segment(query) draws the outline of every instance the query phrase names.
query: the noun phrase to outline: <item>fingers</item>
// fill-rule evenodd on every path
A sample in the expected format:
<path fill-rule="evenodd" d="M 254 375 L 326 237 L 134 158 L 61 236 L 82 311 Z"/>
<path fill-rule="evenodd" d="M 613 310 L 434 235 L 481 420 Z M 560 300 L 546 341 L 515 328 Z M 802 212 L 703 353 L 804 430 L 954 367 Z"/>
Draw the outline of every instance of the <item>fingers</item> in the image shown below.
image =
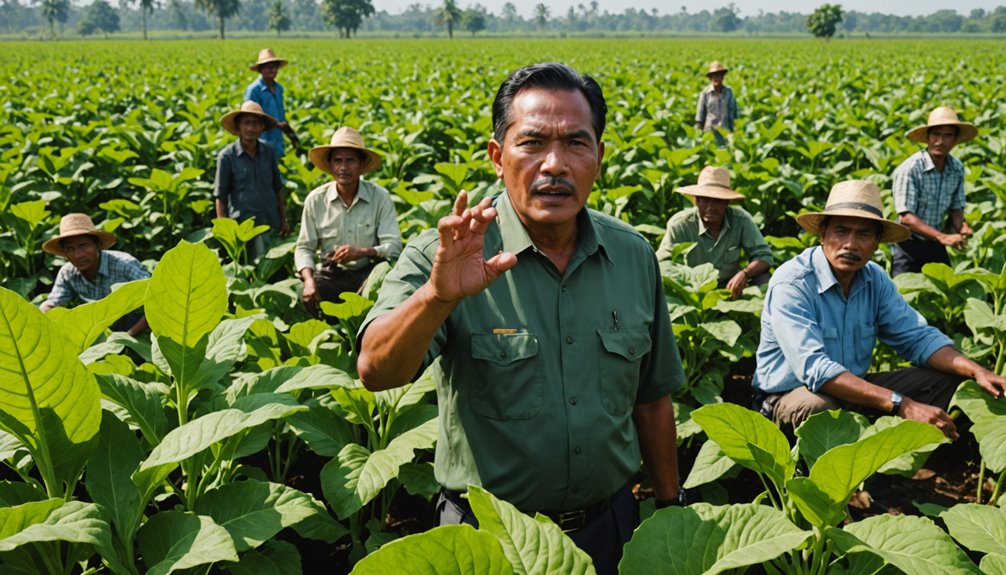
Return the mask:
<path fill-rule="evenodd" d="M 485 268 L 489 277 L 490 282 L 494 280 L 502 274 L 516 265 L 517 259 L 513 253 L 507 252 L 502 252 L 497 254 L 485 262 Z"/>

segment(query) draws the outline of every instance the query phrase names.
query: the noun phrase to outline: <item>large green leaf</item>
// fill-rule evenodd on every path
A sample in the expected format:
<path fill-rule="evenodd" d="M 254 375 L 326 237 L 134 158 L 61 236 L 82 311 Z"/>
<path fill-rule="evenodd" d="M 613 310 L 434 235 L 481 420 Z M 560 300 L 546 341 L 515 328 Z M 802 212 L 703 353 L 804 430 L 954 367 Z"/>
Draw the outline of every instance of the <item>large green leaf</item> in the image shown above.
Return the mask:
<path fill-rule="evenodd" d="M 193 347 L 216 327 L 227 308 L 228 299 L 224 274 L 216 255 L 207 246 L 183 241 L 166 253 L 154 271 L 148 287 L 145 303 L 146 316 L 152 330 L 157 337 L 167 338 L 184 347 Z"/>
<path fill-rule="evenodd" d="M 682 486 L 688 490 L 717 480 L 734 468 L 736 463 L 724 454 L 714 440 L 708 440 L 703 442 L 701 447 L 686 481 Z"/>
<path fill-rule="evenodd" d="M 879 556 L 908 575 L 978 575 L 980 571 L 946 533 L 927 518 L 901 515 L 878 515 L 847 525 L 844 530 L 832 527 L 827 529 L 826 536 L 834 541 L 837 547 L 845 553 L 868 552 Z"/>
<path fill-rule="evenodd" d="M 559 527 L 546 518 L 537 520 L 520 512 L 510 504 L 494 497 L 488 491 L 476 486 L 469 486 L 468 493 L 470 503 L 481 530 L 495 535 L 503 545 L 504 552 L 518 574 L 534 575 L 559 572 L 570 575 L 595 573 L 590 556 L 576 547 L 572 540 L 565 536 Z"/>
<path fill-rule="evenodd" d="M 790 522 L 783 513 L 773 508 L 756 504 L 717 506 L 700 503 L 686 508 L 669 508 L 659 511 L 643 522 L 625 548 L 618 570 L 623 573 L 671 573 L 711 575 L 769 561 L 801 546 L 813 536 L 813 532 L 801 530 Z"/>
<path fill-rule="evenodd" d="M 313 516 L 327 516 L 333 525 L 339 525 L 331 520 L 323 504 L 310 495 L 282 484 L 271 483 L 248 480 L 229 484 L 207 492 L 198 501 L 194 512 L 212 517 L 215 523 L 225 528 L 231 535 L 238 552 L 257 547 L 274 537 L 280 531 Z"/>
<path fill-rule="evenodd" d="M 161 402 L 161 397 L 153 386 L 127 377 L 115 374 L 97 375 L 97 380 L 105 400 L 113 403 L 123 408 L 130 418 L 126 422 L 139 428 L 144 437 L 150 445 L 157 445 L 161 440 L 168 427 L 168 420 Z"/>
<path fill-rule="evenodd" d="M 387 544 L 357 563 L 351 575 L 512 575 L 514 571 L 498 539 L 489 533 L 478 531 L 468 525 L 447 525 L 422 533 L 405 537 Z"/>
<path fill-rule="evenodd" d="M 262 316 L 254 315 L 240 318 L 221 321 L 214 329 L 209 336 L 205 353 L 204 360 L 200 362 L 195 373 L 187 383 L 188 389 L 197 390 L 222 383 L 234 364 L 239 358 L 243 350 L 243 339 L 246 332 L 252 323 Z"/>
<path fill-rule="evenodd" d="M 85 483 L 89 496 L 93 502 L 102 506 L 107 512 L 119 535 L 132 534 L 139 525 L 143 510 L 141 503 L 139 490 L 131 480 L 132 473 L 137 469 L 144 454 L 135 435 L 126 424 L 113 417 L 106 417 L 102 422 L 97 449 L 88 462 Z"/>
<path fill-rule="evenodd" d="M 844 410 L 829 410 L 812 415 L 796 430 L 798 450 L 809 468 L 813 466 L 819 457 L 832 448 L 857 441 L 868 425 L 866 418 L 860 414 Z"/>
<path fill-rule="evenodd" d="M 344 371 L 325 365 L 315 365 L 304 369 L 278 387 L 275 392 L 286 393 L 307 389 L 324 389 L 336 387 L 355 387 L 354 380 Z"/>
<path fill-rule="evenodd" d="M 57 541 L 96 545 L 102 537 L 107 537 L 108 524 L 101 520 L 99 508 L 95 504 L 76 501 L 64 502 L 60 499 L 51 499 L 46 501 L 26 503 L 15 507 L 0 509 L 0 553 L 10 551 L 23 545 L 41 542 Z"/>
<path fill-rule="evenodd" d="M 949 532 L 957 541 L 970 550 L 985 553 L 997 554 L 1006 556 L 1006 509 L 974 504 L 958 504 L 941 514 Z"/>
<path fill-rule="evenodd" d="M 996 419 L 988 418 L 983 419 L 972 426 L 971 430 L 979 444 L 979 450 L 987 468 L 996 473 L 1006 470 L 1006 417 L 1001 417 Z"/>
<path fill-rule="evenodd" d="M 227 530 L 216 524 L 209 517 L 174 511 L 165 511 L 155 515 L 141 527 L 137 535 L 137 539 L 142 557 L 148 568 L 146 575 L 166 575 L 176 571 L 223 561 L 237 561 L 238 557 L 232 540 Z"/>
<path fill-rule="evenodd" d="M 65 485 L 74 483 L 94 446 L 92 440 L 98 432 L 101 417 L 100 392 L 93 376 L 76 357 L 77 351 L 62 336 L 55 324 L 36 308 L 9 290 L 0 288 L 0 407 L 0 428 L 12 434 L 25 444 L 42 473 L 49 495 L 61 495 Z"/>
<path fill-rule="evenodd" d="M 278 540 L 272 540 L 265 543 L 256 549 L 247 551 L 241 554 L 240 561 L 235 565 L 229 565 L 226 570 L 232 575 L 302 575 L 301 557 L 296 547 L 289 542 Z"/>
<path fill-rule="evenodd" d="M 416 449 L 430 449 L 437 439 L 438 419 L 431 419 L 422 425 L 398 436 L 388 444 L 386 448 L 372 453 L 359 444 L 352 443 L 345 446 L 337 457 L 324 466 L 321 473 L 322 488 L 326 498 L 338 517 L 342 519 L 350 516 L 371 500 L 396 476 L 401 465 L 412 460 Z"/>
<path fill-rule="evenodd" d="M 56 319 L 56 324 L 63 335 L 79 354 L 85 350 L 108 328 L 120 318 L 143 305 L 149 279 L 141 279 L 124 284 L 120 286 L 103 299 L 78 306 L 67 310 Z"/>
<path fill-rule="evenodd" d="M 0 482 L 0 508 L 5 507 L 13 507 L 24 503 L 31 502 L 43 501 L 47 499 L 46 494 L 34 486 L 26 483 L 9 481 L 4 480 Z"/>
<path fill-rule="evenodd" d="M 794 474 L 795 466 L 789 444 L 784 435 L 773 423 L 759 413 L 734 404 L 724 403 L 704 406 L 692 412 L 691 416 L 702 428 L 710 439 L 716 442 L 725 455 L 739 464 L 769 477 L 777 485 L 781 486 Z M 767 461 L 763 454 L 770 456 Z"/>
<path fill-rule="evenodd" d="M 297 436 L 306 443 L 309 449 L 320 455 L 327 457 L 336 457 L 346 445 L 355 441 L 354 427 L 329 407 L 316 400 L 311 400 L 307 405 L 309 410 L 291 415 L 286 421 Z"/>
<path fill-rule="evenodd" d="M 983 557 L 979 565 L 982 575 L 1006 575 L 1006 555 L 994 554 L 990 554 Z"/>

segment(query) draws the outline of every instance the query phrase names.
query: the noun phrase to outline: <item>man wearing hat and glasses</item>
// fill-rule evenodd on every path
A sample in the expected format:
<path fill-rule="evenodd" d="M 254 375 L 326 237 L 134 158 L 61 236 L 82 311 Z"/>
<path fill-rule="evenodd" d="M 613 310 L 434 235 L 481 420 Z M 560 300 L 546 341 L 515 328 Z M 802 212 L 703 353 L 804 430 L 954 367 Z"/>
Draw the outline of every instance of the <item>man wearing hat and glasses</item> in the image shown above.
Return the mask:
<path fill-rule="evenodd" d="M 221 218 L 228 217 L 242 222 L 253 216 L 257 225 L 268 225 L 273 233 L 278 232 L 282 238 L 290 234 L 285 212 L 285 203 L 282 191 L 283 183 L 279 172 L 276 153 L 273 148 L 259 139 L 263 131 L 276 125 L 275 119 L 263 112 L 260 105 L 246 100 L 239 109 L 231 111 L 222 118 L 221 124 L 226 131 L 238 136 L 238 140 L 227 146 L 218 154 L 217 169 L 214 187 L 216 217 Z M 267 233 L 258 235 L 249 243 L 248 252 L 251 259 L 256 259 L 265 254 L 269 239 Z"/>
<path fill-rule="evenodd" d="M 111 293 L 113 285 L 151 277 L 151 275 L 136 258 L 124 252 L 106 249 L 115 244 L 116 239 L 113 234 L 95 227 L 90 217 L 85 214 L 73 213 L 61 218 L 59 235 L 45 242 L 41 248 L 46 252 L 70 260 L 60 268 L 50 294 L 40 307 L 43 312 L 66 305 L 76 299 L 85 303 L 102 299 Z M 117 330 L 126 330 L 133 338 L 147 329 L 147 323 L 141 312 L 134 312 L 118 320 L 112 327 Z"/>
<path fill-rule="evenodd" d="M 938 107 L 931 112 L 926 125 L 914 128 L 905 135 L 909 140 L 926 144 L 927 148 L 912 155 L 896 169 L 893 175 L 893 192 L 896 210 L 900 216 L 900 222 L 913 233 L 909 239 L 891 246 L 892 260 L 892 276 L 907 272 L 920 272 L 923 265 L 930 262 L 950 263 L 946 247 L 962 250 L 966 247 L 966 239 L 973 232 L 964 217 L 964 168 L 962 162 L 949 153 L 958 144 L 972 139 L 979 133 L 973 124 L 960 121 L 955 111 L 948 107 Z"/>
<path fill-rule="evenodd" d="M 342 127 L 333 134 L 329 145 L 312 148 L 309 154 L 312 164 L 332 175 L 333 181 L 314 189 L 305 200 L 301 227 L 295 251 L 295 265 L 304 284 L 302 299 L 312 313 L 317 314 L 319 301 L 340 302 L 342 292 L 356 292 L 361 289 L 375 264 L 381 259 L 394 261 L 402 251 L 402 240 L 395 209 L 388 190 L 378 185 L 361 179 L 361 175 L 375 171 L 381 165 L 381 156 L 366 147 L 359 131 L 349 127 Z M 316 269 L 316 256 L 322 254 L 321 266 Z"/>
<path fill-rule="evenodd" d="M 260 105 L 263 111 L 275 119 L 277 125 L 264 131 L 261 138 L 273 148 L 279 160 L 283 158 L 285 152 L 284 133 L 288 136 L 295 147 L 299 144 L 298 138 L 288 123 L 285 115 L 284 100 L 284 87 L 275 80 L 279 69 L 287 65 L 287 60 L 277 57 L 273 50 L 267 48 L 261 50 L 258 55 L 258 61 L 248 66 L 252 71 L 256 71 L 260 74 L 259 78 L 247 86 L 244 93 L 244 101 L 253 101 Z"/>
<path fill-rule="evenodd" d="M 761 334 L 753 385 L 765 396 L 761 411 L 782 426 L 796 428 L 811 414 L 828 409 L 848 408 L 872 415 L 890 414 L 935 425 L 948 437 L 957 438 L 955 424 L 945 411 L 959 383 L 969 377 L 994 397 L 1000 397 L 1006 388 L 1006 379 L 968 359 L 953 347 L 952 341 L 911 308 L 884 270 L 871 259 L 880 242 L 901 242 L 911 234 L 903 225 L 884 219 L 880 188 L 871 182 L 854 180 L 837 183 L 831 190 L 824 212 L 801 214 L 796 220 L 805 230 L 820 237 L 820 243 L 778 267 L 769 284 L 761 321 Z M 874 347 L 878 338 L 916 366 L 891 372 L 868 373 Z"/>
<path fill-rule="evenodd" d="M 716 128 L 721 128 L 728 131 L 734 131 L 734 122 L 737 115 L 737 103 L 731 88 L 723 83 L 728 68 L 718 61 L 713 61 L 709 66 L 706 75 L 711 83 L 699 94 L 695 122 L 696 130 L 713 131 L 718 144 L 725 145 L 725 140 Z"/>
<path fill-rule="evenodd" d="M 718 287 L 730 290 L 732 298 L 738 299 L 749 282 L 759 285 L 769 282 L 768 270 L 773 262 L 771 250 L 749 213 L 737 206 L 729 206 L 730 201 L 744 200 L 743 195 L 731 189 L 729 173 L 725 168 L 708 166 L 700 173 L 697 185 L 683 187 L 676 191 L 691 198 L 696 207 L 677 212 L 668 220 L 666 232 L 657 251 L 658 260 L 670 259 L 674 244 L 689 242 L 695 243 L 686 256 L 687 265 L 694 267 L 706 263 L 712 263 L 719 272 Z M 749 261 L 742 269 L 739 264 L 741 248 Z"/>

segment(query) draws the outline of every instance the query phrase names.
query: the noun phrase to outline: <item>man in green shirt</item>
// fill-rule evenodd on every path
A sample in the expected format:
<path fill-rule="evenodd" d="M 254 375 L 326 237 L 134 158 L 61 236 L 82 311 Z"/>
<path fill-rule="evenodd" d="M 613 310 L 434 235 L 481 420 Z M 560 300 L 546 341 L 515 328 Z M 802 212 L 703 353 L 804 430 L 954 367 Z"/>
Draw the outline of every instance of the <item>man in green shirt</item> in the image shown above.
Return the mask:
<path fill-rule="evenodd" d="M 659 260 L 670 259 L 674 243 L 695 242 L 685 258 L 689 266 L 712 263 L 719 272 L 719 287 L 730 290 L 733 299 L 739 298 L 750 279 L 753 285 L 767 284 L 769 277 L 768 271 L 773 262 L 771 250 L 749 213 L 737 206 L 729 206 L 730 201 L 743 200 L 745 196 L 730 189 L 729 171 L 724 168 L 707 166 L 700 173 L 698 184 L 681 188 L 676 191 L 691 197 L 697 206 L 677 213 L 668 220 L 666 232 L 656 253 Z M 739 265 L 742 248 L 748 261 L 744 268 Z"/>
<path fill-rule="evenodd" d="M 542 512 L 553 518 L 593 560 L 599 573 L 615 573 L 623 545 L 640 519 L 628 483 L 644 460 L 660 506 L 679 501 L 674 415 L 669 393 L 681 385 L 684 376 L 667 311 L 657 261 L 644 238 L 625 223 L 584 208 L 601 166 L 606 105 L 598 83 L 562 64 L 538 64 L 514 71 L 500 87 L 493 105 L 494 135 L 487 150 L 506 191 L 469 207 L 467 193 L 460 192 L 451 214 L 407 245 L 361 329 L 358 368 L 362 383 L 372 391 L 397 387 L 415 378 L 435 360 L 441 423 L 435 461 L 436 477 L 445 489 L 438 503 L 437 523 L 476 523 L 461 495 L 469 484 L 480 485 L 526 512 Z"/>

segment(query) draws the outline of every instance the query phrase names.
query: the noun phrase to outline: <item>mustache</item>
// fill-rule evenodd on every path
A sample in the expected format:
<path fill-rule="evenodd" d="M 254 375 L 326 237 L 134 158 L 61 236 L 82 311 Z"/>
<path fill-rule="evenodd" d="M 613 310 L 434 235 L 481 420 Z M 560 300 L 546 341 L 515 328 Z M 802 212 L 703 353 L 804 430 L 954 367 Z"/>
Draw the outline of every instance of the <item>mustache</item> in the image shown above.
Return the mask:
<path fill-rule="evenodd" d="M 862 257 L 855 253 L 847 251 L 847 252 L 838 253 L 837 257 L 843 259 L 849 260 L 855 262 L 862 261 Z"/>
<path fill-rule="evenodd" d="M 542 188 L 546 187 L 556 189 L 557 188 L 566 193 L 573 194 L 575 191 L 575 187 L 572 182 L 557 176 L 551 176 L 549 177 L 543 177 L 536 180 L 530 185 L 529 190 L 532 193 L 538 193 Z"/>

